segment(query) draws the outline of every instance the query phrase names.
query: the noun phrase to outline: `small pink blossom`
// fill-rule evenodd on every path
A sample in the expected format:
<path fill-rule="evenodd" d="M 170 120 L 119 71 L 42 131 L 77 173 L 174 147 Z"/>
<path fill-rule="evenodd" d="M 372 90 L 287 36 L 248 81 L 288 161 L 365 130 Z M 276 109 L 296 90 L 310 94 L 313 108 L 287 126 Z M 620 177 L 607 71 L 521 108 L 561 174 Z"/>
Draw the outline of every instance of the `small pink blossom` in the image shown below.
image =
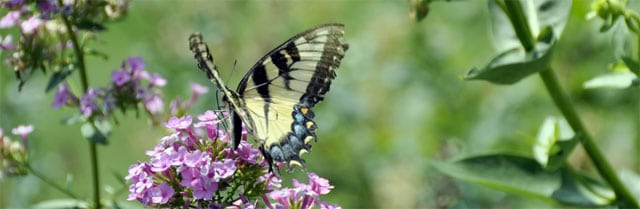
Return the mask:
<path fill-rule="evenodd" d="M 28 134 L 29 134 L 34 131 L 33 125 L 19 125 L 19 126 L 13 129 L 12 130 L 12 134 L 21 136 L 22 138 L 26 138 Z"/>
<path fill-rule="evenodd" d="M 175 191 L 167 183 L 163 182 L 160 185 L 150 190 L 151 202 L 157 204 L 164 204 L 168 202 L 172 197 Z"/>
<path fill-rule="evenodd" d="M 69 92 L 68 85 L 64 84 L 60 85 L 59 85 L 58 89 L 54 96 L 54 102 L 52 103 L 52 107 L 57 109 L 66 104 L 70 100 L 73 95 Z"/>
<path fill-rule="evenodd" d="M 0 28 L 9 28 L 19 24 L 20 20 L 19 20 L 21 13 L 20 11 L 10 11 L 1 19 L 0 20 Z"/>
<path fill-rule="evenodd" d="M 191 124 L 192 123 L 192 119 L 190 115 L 185 116 L 180 118 L 175 117 L 171 117 L 165 125 L 168 128 L 179 130 L 183 130 L 188 128 Z"/>
<path fill-rule="evenodd" d="M 144 101 L 145 108 L 152 114 L 161 114 L 164 108 L 164 102 L 160 96 L 154 94 L 148 98 Z"/>
<path fill-rule="evenodd" d="M 152 86 L 156 86 L 161 87 L 165 86 L 167 82 L 167 80 L 163 78 L 163 77 L 156 73 L 155 73 L 151 75 L 150 74 L 149 81 Z"/>
<path fill-rule="evenodd" d="M 144 70 L 144 69 L 146 65 L 144 61 L 141 57 L 130 57 L 127 59 L 127 63 L 130 67 L 133 72 Z"/>
<path fill-rule="evenodd" d="M 21 23 L 22 32 L 25 34 L 33 34 L 35 31 L 36 33 L 37 28 L 43 24 L 43 22 L 41 19 L 34 16 L 33 16 L 27 20 Z"/>
<path fill-rule="evenodd" d="M 15 50 L 15 44 L 13 42 L 13 37 L 10 35 L 6 35 L 5 38 L 0 41 L 0 49 L 5 50 Z"/>
<path fill-rule="evenodd" d="M 209 89 L 208 88 L 208 87 L 201 85 L 197 83 L 191 83 L 191 87 L 194 93 L 194 94 L 198 94 L 198 95 L 207 93 Z"/>
<path fill-rule="evenodd" d="M 113 83 L 117 86 L 122 86 L 130 80 L 131 78 L 130 74 L 125 69 L 121 69 L 119 70 L 114 70 L 111 75 L 111 79 Z"/>

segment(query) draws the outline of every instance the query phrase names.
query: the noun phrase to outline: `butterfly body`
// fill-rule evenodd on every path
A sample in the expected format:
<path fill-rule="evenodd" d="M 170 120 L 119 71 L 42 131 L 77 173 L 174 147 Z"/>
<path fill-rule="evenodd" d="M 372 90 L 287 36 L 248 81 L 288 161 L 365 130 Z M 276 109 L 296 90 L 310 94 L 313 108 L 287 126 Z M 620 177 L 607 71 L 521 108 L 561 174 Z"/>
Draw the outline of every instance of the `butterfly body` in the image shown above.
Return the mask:
<path fill-rule="evenodd" d="M 348 46 L 343 39 L 344 33 L 342 24 L 326 24 L 315 27 L 296 35 L 271 51 L 257 62 L 245 75 L 234 92 L 222 82 L 208 47 L 203 42 L 200 34 L 193 34 L 190 38 L 190 48 L 194 53 L 199 66 L 224 94 L 225 100 L 232 114 L 232 140 L 235 148 L 239 144 L 242 128 L 242 121 L 246 124 L 247 131 L 257 139 L 261 151 L 269 163 L 271 170 L 275 162 L 285 162 L 290 170 L 292 165 L 304 166 L 304 160 L 300 159 L 301 154 L 310 151 L 311 146 L 310 142 L 316 140 L 315 132 L 317 127 L 313 120 L 314 114 L 311 109 L 319 102 L 323 100 L 324 96 L 329 90 L 332 81 L 336 76 L 335 71 L 339 66 Z"/>

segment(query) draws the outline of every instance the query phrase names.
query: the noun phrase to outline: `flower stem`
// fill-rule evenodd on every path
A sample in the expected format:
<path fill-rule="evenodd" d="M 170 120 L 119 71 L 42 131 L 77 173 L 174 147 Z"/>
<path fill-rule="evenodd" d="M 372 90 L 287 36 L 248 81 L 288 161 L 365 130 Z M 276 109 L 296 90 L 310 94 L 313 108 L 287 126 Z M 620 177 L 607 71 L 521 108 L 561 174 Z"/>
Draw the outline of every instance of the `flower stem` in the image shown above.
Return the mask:
<path fill-rule="evenodd" d="M 635 122 L 637 126 L 636 130 L 635 145 L 635 168 L 636 172 L 640 172 L 640 89 L 639 91 L 637 87 L 635 90 L 636 95 L 635 100 L 636 98 L 636 105 L 634 108 L 636 112 L 635 113 Z M 636 32 L 637 40 L 637 47 L 636 51 L 638 60 L 640 63 L 640 32 L 638 32 L 637 34 Z M 640 24 L 640 22 L 636 20 L 636 24 Z"/>
<path fill-rule="evenodd" d="M 79 43 L 78 38 L 74 32 L 69 21 L 65 15 L 61 15 L 61 18 L 66 28 L 67 32 L 72 43 L 75 54 L 76 55 L 77 63 L 80 73 L 80 78 L 82 86 L 83 92 L 86 93 L 88 89 L 88 82 L 86 70 L 86 65 L 84 59 L 84 52 L 81 47 Z M 100 190 L 98 165 L 97 154 L 97 146 L 95 142 L 89 140 L 90 162 L 91 166 L 93 185 L 93 199 L 96 209 L 101 209 L 100 198 Z M 58 5 L 63 5 L 62 0 L 58 0 Z"/>
<path fill-rule="evenodd" d="M 593 138 L 587 131 L 568 96 L 560 86 L 558 81 L 554 73 L 551 69 L 539 72 L 547 90 L 550 94 L 556 105 L 560 110 L 569 124 L 576 133 L 581 133 L 581 142 L 585 150 L 593 162 L 598 172 L 607 182 L 611 186 L 622 205 L 623 208 L 638 208 L 639 206 L 635 199 L 620 180 L 612 166 L 608 162 L 604 156 Z"/>
<path fill-rule="evenodd" d="M 533 50 L 535 46 L 535 42 L 525 15 L 520 1 L 506 0 L 503 2 L 505 6 L 500 8 L 506 9 L 505 13 L 508 17 L 514 28 L 516 34 L 522 45 L 527 52 Z"/>
<path fill-rule="evenodd" d="M 634 99 L 636 100 L 635 106 L 631 108 L 635 109 L 634 110 L 634 120 L 636 127 L 635 145 L 634 149 L 635 155 L 635 170 L 636 172 L 640 172 L 640 89 L 635 88 L 633 93 L 635 94 L 635 95 Z"/>
<path fill-rule="evenodd" d="M 555 104 L 562 113 L 569 124 L 575 132 L 581 134 L 581 142 L 585 150 L 591 159 L 598 172 L 611 187 L 615 192 L 617 199 L 620 203 L 622 208 L 640 208 L 640 206 L 633 196 L 620 180 L 615 171 L 606 159 L 598 146 L 583 124 L 567 94 L 561 87 L 556 76 L 551 68 L 551 66 L 539 73 L 547 90 L 552 98 Z M 509 18 L 512 25 L 520 41 L 527 52 L 530 52 L 535 46 L 535 42 L 522 8 L 520 1 L 505 0 L 503 9 L 505 13 Z"/>
<path fill-rule="evenodd" d="M 49 185 L 73 199 L 77 199 L 77 197 L 72 193 L 68 190 L 63 188 L 62 186 L 55 184 L 55 182 L 49 179 L 31 167 L 30 164 L 26 163 L 25 166 L 29 171 L 32 174 L 44 182 Z"/>

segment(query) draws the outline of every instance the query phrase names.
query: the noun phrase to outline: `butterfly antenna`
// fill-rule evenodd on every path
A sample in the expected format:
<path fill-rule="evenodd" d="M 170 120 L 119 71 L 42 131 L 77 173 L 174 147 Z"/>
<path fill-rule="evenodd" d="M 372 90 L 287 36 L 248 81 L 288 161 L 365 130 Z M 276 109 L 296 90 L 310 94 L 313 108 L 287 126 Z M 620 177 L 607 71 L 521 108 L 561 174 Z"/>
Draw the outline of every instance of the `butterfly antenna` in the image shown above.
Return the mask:
<path fill-rule="evenodd" d="M 234 64 L 232 69 L 227 76 L 227 79 L 225 80 L 230 80 L 228 79 L 232 78 L 234 72 L 235 72 L 237 64 L 237 59 L 234 59 Z"/>

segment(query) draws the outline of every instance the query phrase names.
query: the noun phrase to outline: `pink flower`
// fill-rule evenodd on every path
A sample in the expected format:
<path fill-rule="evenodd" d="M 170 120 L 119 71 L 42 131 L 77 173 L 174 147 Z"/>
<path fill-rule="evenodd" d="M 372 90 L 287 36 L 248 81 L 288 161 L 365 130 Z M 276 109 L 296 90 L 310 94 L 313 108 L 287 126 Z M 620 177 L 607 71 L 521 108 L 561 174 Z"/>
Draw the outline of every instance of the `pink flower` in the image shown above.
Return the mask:
<path fill-rule="evenodd" d="M 217 124 L 221 122 L 218 118 L 218 117 L 214 111 L 209 110 L 204 113 L 196 117 L 201 121 L 194 124 L 194 127 L 205 127 L 208 137 L 213 139 L 220 135 L 217 133 L 220 131 Z"/>
<path fill-rule="evenodd" d="M 5 50 L 15 50 L 15 46 L 12 42 L 12 37 L 11 35 L 7 35 L 2 41 L 1 39 L 0 45 L 0 49 Z"/>
<path fill-rule="evenodd" d="M 274 175 L 273 173 L 268 173 L 264 175 L 263 175 L 258 178 L 258 182 L 262 182 L 267 181 L 267 183 L 265 184 L 265 188 L 268 192 L 269 191 L 281 188 L 281 186 L 282 180 Z"/>
<path fill-rule="evenodd" d="M 172 197 L 175 191 L 167 183 L 163 182 L 158 186 L 156 187 L 151 189 L 149 193 L 151 200 L 152 203 L 161 204 L 167 203 Z"/>
<path fill-rule="evenodd" d="M 97 110 L 98 110 L 98 106 L 96 102 L 96 98 L 98 95 L 98 90 L 91 88 L 90 88 L 85 95 L 82 96 L 80 100 L 80 110 L 82 114 L 86 117 L 90 117 L 96 109 Z"/>
<path fill-rule="evenodd" d="M 32 125 L 19 125 L 19 126 L 11 130 L 14 135 L 18 135 L 22 137 L 22 138 L 26 138 L 28 134 L 30 134 L 34 129 Z"/>
<path fill-rule="evenodd" d="M 130 67 L 133 72 L 144 70 L 144 69 L 146 65 L 144 61 L 141 57 L 130 57 L 127 59 L 127 63 Z"/>
<path fill-rule="evenodd" d="M 57 109 L 66 104 L 67 104 L 68 100 L 73 96 L 69 91 L 68 86 L 65 84 L 61 84 L 63 85 L 59 85 L 58 90 L 55 94 L 54 96 L 54 100 L 52 104 L 52 107 Z"/>
<path fill-rule="evenodd" d="M 191 83 L 191 87 L 194 92 L 194 94 L 196 94 L 198 95 L 207 93 L 209 89 L 208 88 L 208 87 L 201 85 L 197 83 Z"/>
<path fill-rule="evenodd" d="M 326 202 L 322 201 L 318 203 L 320 207 L 320 209 L 341 209 L 341 207 L 335 204 L 331 204 L 331 205 Z"/>
<path fill-rule="evenodd" d="M 151 75 L 150 74 L 149 81 L 152 86 L 156 86 L 161 87 L 165 86 L 167 82 L 167 80 L 163 78 L 163 77 L 156 73 L 155 73 Z"/>
<path fill-rule="evenodd" d="M 128 72 L 124 69 L 119 69 L 121 70 L 114 70 L 111 75 L 111 79 L 113 83 L 117 86 L 121 86 L 128 82 L 131 78 L 131 77 Z"/>
<path fill-rule="evenodd" d="M 144 101 L 145 108 L 152 114 L 161 114 L 164 108 L 164 103 L 161 97 L 157 95 L 154 94 L 152 95 Z"/>
<path fill-rule="evenodd" d="M 0 28 L 8 28 L 13 27 L 13 26 L 18 24 L 21 13 L 20 11 L 11 11 L 7 13 L 5 17 L 3 17 L 0 21 Z"/>
<path fill-rule="evenodd" d="M 183 130 L 188 128 L 191 124 L 192 123 L 192 119 L 190 115 L 186 115 L 188 116 L 180 117 L 182 118 L 171 117 L 165 125 L 168 128 L 179 130 Z"/>
<path fill-rule="evenodd" d="M 255 164 L 257 163 L 257 159 L 260 155 L 260 151 L 259 150 L 252 147 L 249 143 L 245 141 L 241 141 L 236 151 L 240 158 L 245 161 L 251 164 Z"/>
<path fill-rule="evenodd" d="M 22 32 L 25 34 L 32 34 L 36 31 L 39 26 L 43 24 L 43 21 L 40 19 L 34 16 L 33 16 L 27 20 L 21 23 Z"/>
<path fill-rule="evenodd" d="M 320 177 L 317 174 L 313 173 L 308 173 L 309 182 L 310 184 L 311 190 L 319 194 L 327 194 L 331 191 L 330 190 L 334 188 L 332 185 L 330 185 L 328 180 Z"/>

